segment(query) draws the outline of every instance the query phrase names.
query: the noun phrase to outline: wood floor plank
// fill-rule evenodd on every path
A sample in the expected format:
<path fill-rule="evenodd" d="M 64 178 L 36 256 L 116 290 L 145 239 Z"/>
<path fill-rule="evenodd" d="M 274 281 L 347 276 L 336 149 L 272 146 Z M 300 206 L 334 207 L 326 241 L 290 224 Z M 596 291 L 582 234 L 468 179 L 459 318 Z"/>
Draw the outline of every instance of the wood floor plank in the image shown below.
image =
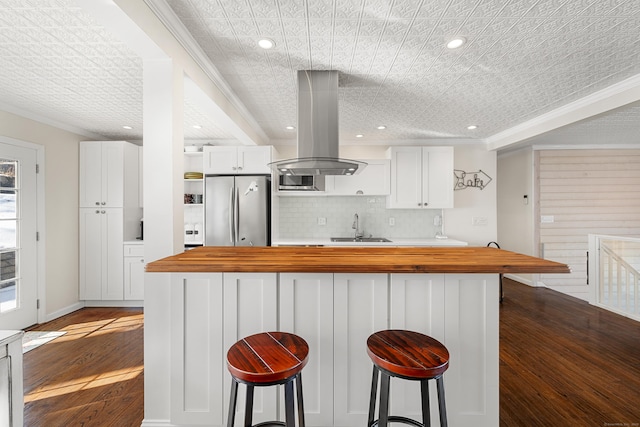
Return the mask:
<path fill-rule="evenodd" d="M 585 302 L 548 289 L 533 288 L 505 279 L 505 299 L 500 308 L 500 426 L 544 426 L 565 425 L 569 426 L 640 425 L 640 323 L 592 306 Z"/>
<path fill-rule="evenodd" d="M 141 308 L 85 308 L 48 323 L 39 325 L 31 330 L 63 330 L 66 334 L 25 354 L 24 360 L 25 426 L 139 426 L 143 418 L 143 314 Z"/>
<path fill-rule="evenodd" d="M 533 288 L 505 279 L 505 298 L 500 307 L 500 427 L 564 426 L 599 427 L 607 425 L 640 426 L 640 323 L 589 305 L 585 302 L 548 289 Z M 103 308 L 86 308 L 34 329 L 43 330 L 66 330 L 67 334 L 25 354 L 25 426 L 139 426 L 143 418 L 143 325 L 141 309 Z"/>

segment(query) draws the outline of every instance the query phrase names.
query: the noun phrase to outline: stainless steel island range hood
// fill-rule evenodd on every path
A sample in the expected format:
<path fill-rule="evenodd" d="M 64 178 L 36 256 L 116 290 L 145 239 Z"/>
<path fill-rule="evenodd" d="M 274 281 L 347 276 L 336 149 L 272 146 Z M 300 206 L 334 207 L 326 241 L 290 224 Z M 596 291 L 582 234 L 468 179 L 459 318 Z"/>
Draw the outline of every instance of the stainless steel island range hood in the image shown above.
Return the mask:
<path fill-rule="evenodd" d="M 367 164 L 359 161 L 339 158 L 338 93 L 338 71 L 319 71 L 299 70 L 298 75 L 298 117 L 297 152 L 298 158 L 278 161 L 269 164 L 282 175 L 351 175 L 359 173 Z"/>

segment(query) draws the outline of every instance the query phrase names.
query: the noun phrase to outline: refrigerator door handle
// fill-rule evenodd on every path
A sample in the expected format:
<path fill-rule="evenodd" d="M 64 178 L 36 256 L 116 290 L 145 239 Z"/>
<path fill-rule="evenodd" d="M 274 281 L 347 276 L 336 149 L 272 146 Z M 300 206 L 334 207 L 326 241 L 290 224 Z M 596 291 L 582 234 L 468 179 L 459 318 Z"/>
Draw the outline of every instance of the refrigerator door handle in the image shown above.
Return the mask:
<path fill-rule="evenodd" d="M 234 232 L 235 228 L 234 226 L 235 210 L 234 191 L 234 187 L 231 187 L 229 194 L 229 235 L 230 243 L 234 245 Z"/>
<path fill-rule="evenodd" d="M 235 242 L 236 246 L 238 244 L 239 236 L 239 224 L 240 220 L 239 203 L 239 189 L 237 186 L 235 189 L 235 209 L 234 207 L 235 213 L 234 223 L 235 225 Z"/>

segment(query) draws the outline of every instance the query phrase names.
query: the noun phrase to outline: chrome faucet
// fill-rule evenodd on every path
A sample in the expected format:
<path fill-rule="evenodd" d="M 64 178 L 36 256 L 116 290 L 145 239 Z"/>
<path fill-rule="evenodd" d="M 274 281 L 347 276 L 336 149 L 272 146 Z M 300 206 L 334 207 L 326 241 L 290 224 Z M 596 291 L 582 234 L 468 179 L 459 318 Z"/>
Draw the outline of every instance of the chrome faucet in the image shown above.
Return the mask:
<path fill-rule="evenodd" d="M 363 237 L 364 233 L 359 230 L 359 217 L 357 213 L 355 213 L 354 216 L 354 220 L 351 228 L 355 230 L 355 236 L 354 236 L 356 239 L 361 238 Z"/>

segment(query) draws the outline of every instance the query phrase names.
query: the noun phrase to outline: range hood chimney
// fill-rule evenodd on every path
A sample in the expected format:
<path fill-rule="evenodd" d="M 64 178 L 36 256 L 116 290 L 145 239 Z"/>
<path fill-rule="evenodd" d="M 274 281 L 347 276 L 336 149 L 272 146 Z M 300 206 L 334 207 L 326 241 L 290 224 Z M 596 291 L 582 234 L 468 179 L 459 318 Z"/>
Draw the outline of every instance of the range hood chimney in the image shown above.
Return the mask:
<path fill-rule="evenodd" d="M 359 173 L 367 164 L 359 161 L 339 158 L 338 94 L 338 71 L 319 71 L 299 70 L 298 75 L 298 113 L 297 158 L 275 162 L 270 164 L 280 175 L 351 175 Z"/>

